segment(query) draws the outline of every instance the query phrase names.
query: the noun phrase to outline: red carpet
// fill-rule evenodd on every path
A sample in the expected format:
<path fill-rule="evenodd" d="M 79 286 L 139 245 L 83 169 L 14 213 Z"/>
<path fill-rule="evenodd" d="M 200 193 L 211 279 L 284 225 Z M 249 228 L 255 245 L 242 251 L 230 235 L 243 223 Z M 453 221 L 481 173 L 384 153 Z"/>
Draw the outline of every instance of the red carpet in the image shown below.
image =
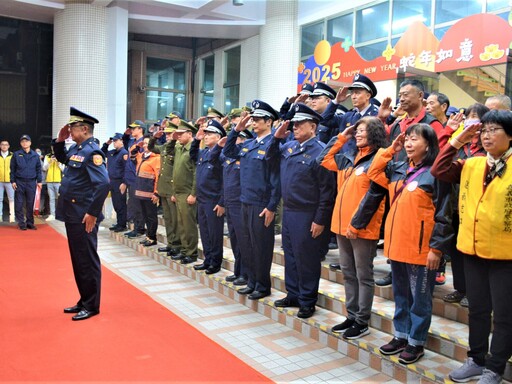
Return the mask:
<path fill-rule="evenodd" d="M 66 239 L 47 225 L 40 225 L 38 231 L 19 231 L 15 226 L 0 226 L 0 382 L 115 382 L 223 382 L 271 382 L 269 380 L 162 306 L 105 268 L 103 272 L 102 303 L 100 315 L 84 321 L 73 322 L 70 315 L 62 313 L 63 307 L 75 304 L 77 296 Z"/>

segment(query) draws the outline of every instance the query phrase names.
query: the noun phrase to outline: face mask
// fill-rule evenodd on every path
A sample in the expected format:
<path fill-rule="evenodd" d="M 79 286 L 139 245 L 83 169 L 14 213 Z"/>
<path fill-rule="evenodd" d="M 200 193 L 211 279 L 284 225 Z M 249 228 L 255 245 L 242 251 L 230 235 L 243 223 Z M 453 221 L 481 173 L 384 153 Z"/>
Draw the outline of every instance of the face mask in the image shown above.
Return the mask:
<path fill-rule="evenodd" d="M 464 129 L 465 129 L 469 126 L 471 125 L 480 123 L 480 120 L 478 119 L 468 119 L 464 121 Z"/>

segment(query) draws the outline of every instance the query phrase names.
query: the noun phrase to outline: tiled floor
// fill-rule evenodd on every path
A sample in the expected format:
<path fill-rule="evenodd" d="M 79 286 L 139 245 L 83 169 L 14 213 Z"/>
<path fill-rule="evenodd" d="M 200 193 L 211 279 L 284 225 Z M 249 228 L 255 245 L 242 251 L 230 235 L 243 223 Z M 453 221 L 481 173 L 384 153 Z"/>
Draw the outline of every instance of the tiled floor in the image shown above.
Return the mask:
<path fill-rule="evenodd" d="M 152 259 L 142 256 L 134 250 L 113 240 L 105 228 L 99 231 L 99 251 L 103 265 L 144 292 L 244 361 L 274 381 L 281 383 L 396 383 L 392 378 L 325 345 L 268 318 L 195 281 L 180 274 Z M 63 232 L 63 224 L 56 222 L 50 224 L 57 230 Z"/>

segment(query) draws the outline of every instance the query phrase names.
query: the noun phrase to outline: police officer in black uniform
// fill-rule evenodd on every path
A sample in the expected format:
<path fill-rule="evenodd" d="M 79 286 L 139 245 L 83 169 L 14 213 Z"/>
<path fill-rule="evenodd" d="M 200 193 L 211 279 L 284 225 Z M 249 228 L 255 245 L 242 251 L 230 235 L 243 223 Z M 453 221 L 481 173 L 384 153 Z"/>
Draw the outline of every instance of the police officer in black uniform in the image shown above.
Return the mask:
<path fill-rule="evenodd" d="M 115 232 L 121 232 L 127 229 L 127 199 L 126 190 L 122 191 L 120 187 L 124 182 L 125 184 L 124 178 L 126 163 L 129 157 L 128 152 L 124 147 L 122 133 L 115 133 L 102 147 L 103 152 L 107 158 L 107 168 L 110 181 L 110 189 L 113 207 L 116 213 L 117 223 L 112 226 L 109 229 Z M 108 148 L 113 141 L 114 149 L 109 151 Z"/>
<path fill-rule="evenodd" d="M 99 123 L 97 119 L 71 107 L 70 112 L 70 119 L 67 125 L 60 130 L 58 137 L 53 143 L 55 155 L 58 161 L 67 166 L 61 182 L 59 201 L 57 209 L 57 219 L 65 222 L 66 229 L 74 274 L 80 297 L 76 305 L 64 309 L 64 313 L 76 313 L 72 320 L 84 320 L 99 314 L 100 304 L 101 278 L 101 265 L 97 250 L 97 234 L 99 223 L 103 219 L 102 208 L 109 191 L 109 179 L 106 167 L 104 154 L 95 142 L 93 136 L 94 124 Z M 75 143 L 66 154 L 64 144 L 69 135 Z"/>

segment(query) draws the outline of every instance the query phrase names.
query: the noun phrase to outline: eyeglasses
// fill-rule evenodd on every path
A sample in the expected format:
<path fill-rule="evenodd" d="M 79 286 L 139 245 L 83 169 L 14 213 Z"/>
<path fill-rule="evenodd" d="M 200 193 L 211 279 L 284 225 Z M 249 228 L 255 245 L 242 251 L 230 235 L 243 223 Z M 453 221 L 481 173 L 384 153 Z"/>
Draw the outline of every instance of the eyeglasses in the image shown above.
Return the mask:
<path fill-rule="evenodd" d="M 492 136 L 494 136 L 495 135 L 497 130 L 504 130 L 504 128 L 502 127 L 490 127 L 492 128 L 482 129 L 481 128 L 480 135 L 483 136 L 488 133 Z"/>
<path fill-rule="evenodd" d="M 355 131 L 355 135 L 360 135 L 368 131 L 365 129 L 359 129 Z"/>

